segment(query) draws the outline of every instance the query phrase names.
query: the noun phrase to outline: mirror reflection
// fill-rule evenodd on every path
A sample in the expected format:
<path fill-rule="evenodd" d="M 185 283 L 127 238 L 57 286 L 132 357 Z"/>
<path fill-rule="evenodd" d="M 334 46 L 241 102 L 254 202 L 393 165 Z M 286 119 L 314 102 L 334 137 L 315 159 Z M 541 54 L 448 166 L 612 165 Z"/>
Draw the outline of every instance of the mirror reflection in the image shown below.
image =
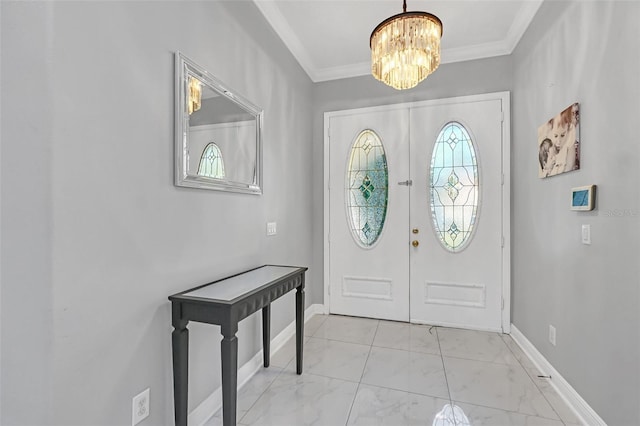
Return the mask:
<path fill-rule="evenodd" d="M 246 100 L 231 91 L 207 72 L 179 53 L 176 56 L 178 81 L 176 98 L 178 102 L 176 108 L 176 185 L 261 194 L 261 133 L 262 111 Z"/>

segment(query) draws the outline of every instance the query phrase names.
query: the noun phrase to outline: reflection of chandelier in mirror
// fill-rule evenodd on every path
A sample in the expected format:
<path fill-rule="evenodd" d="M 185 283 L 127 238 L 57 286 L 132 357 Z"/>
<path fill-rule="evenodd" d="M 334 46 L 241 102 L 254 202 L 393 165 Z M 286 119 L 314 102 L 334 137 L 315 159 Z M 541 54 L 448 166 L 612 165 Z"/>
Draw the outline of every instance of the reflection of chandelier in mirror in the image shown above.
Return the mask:
<path fill-rule="evenodd" d="M 429 13 L 416 11 L 406 12 L 406 0 L 403 0 L 403 13 L 392 16 L 378 25 L 371 34 L 370 43 L 372 62 L 372 73 L 375 78 L 399 90 L 412 88 L 437 69 L 440 63 L 440 41 L 443 29 L 442 23 L 438 17 Z"/>
<path fill-rule="evenodd" d="M 191 114 L 201 108 L 202 87 L 202 83 L 197 79 L 193 77 L 189 77 L 189 90 L 188 109 L 188 113 Z"/>

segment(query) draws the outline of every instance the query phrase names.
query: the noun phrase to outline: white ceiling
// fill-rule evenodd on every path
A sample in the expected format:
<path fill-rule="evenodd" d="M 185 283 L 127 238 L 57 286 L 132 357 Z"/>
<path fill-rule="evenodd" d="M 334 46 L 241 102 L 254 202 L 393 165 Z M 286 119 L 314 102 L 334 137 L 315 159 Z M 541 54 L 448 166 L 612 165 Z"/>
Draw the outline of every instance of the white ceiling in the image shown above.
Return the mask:
<path fill-rule="evenodd" d="M 370 74 L 370 59 L 369 38 L 372 30 L 383 20 L 402 11 L 402 0 L 254 0 L 259 9 L 313 81 L 316 82 Z M 439 17 L 443 23 L 443 36 L 441 44 L 441 63 L 449 63 L 510 54 L 517 44 L 544 0 L 407 0 L 407 10 L 429 12 Z"/>

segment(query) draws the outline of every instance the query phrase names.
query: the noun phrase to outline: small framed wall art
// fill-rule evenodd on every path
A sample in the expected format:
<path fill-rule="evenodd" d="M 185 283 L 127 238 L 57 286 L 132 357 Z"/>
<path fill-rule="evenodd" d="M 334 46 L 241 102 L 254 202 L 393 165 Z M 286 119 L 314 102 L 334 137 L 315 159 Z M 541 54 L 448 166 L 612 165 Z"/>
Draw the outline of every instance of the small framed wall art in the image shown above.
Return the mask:
<path fill-rule="evenodd" d="M 585 186 L 577 187 L 571 189 L 571 210 L 582 211 L 590 211 L 594 209 L 595 205 L 595 193 L 596 185 L 589 185 Z"/>
<path fill-rule="evenodd" d="M 540 178 L 544 178 L 575 170 L 580 169 L 580 144 L 579 125 L 580 119 L 578 103 L 574 103 L 552 118 L 538 128 L 537 137 L 539 160 L 538 169 Z"/>

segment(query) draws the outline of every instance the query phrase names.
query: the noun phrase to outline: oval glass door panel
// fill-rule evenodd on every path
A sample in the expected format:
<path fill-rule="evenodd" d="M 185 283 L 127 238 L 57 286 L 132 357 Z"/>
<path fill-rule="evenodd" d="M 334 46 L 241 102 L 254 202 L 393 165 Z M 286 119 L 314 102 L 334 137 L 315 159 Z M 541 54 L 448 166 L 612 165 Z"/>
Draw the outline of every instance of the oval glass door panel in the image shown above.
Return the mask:
<path fill-rule="evenodd" d="M 382 142 L 374 131 L 366 129 L 359 134 L 352 146 L 347 170 L 345 198 L 349 227 L 356 243 L 365 248 L 373 246 L 382 233 L 387 213 L 388 193 L 388 175 L 386 155 Z"/>
<path fill-rule="evenodd" d="M 441 243 L 446 250 L 453 252 L 457 252 L 463 249 L 469 244 L 475 228 L 479 203 L 479 181 L 477 157 L 475 147 L 466 128 L 460 122 L 449 122 L 441 130 L 436 140 L 431 160 L 430 179 L 431 212 L 435 231 Z"/>

